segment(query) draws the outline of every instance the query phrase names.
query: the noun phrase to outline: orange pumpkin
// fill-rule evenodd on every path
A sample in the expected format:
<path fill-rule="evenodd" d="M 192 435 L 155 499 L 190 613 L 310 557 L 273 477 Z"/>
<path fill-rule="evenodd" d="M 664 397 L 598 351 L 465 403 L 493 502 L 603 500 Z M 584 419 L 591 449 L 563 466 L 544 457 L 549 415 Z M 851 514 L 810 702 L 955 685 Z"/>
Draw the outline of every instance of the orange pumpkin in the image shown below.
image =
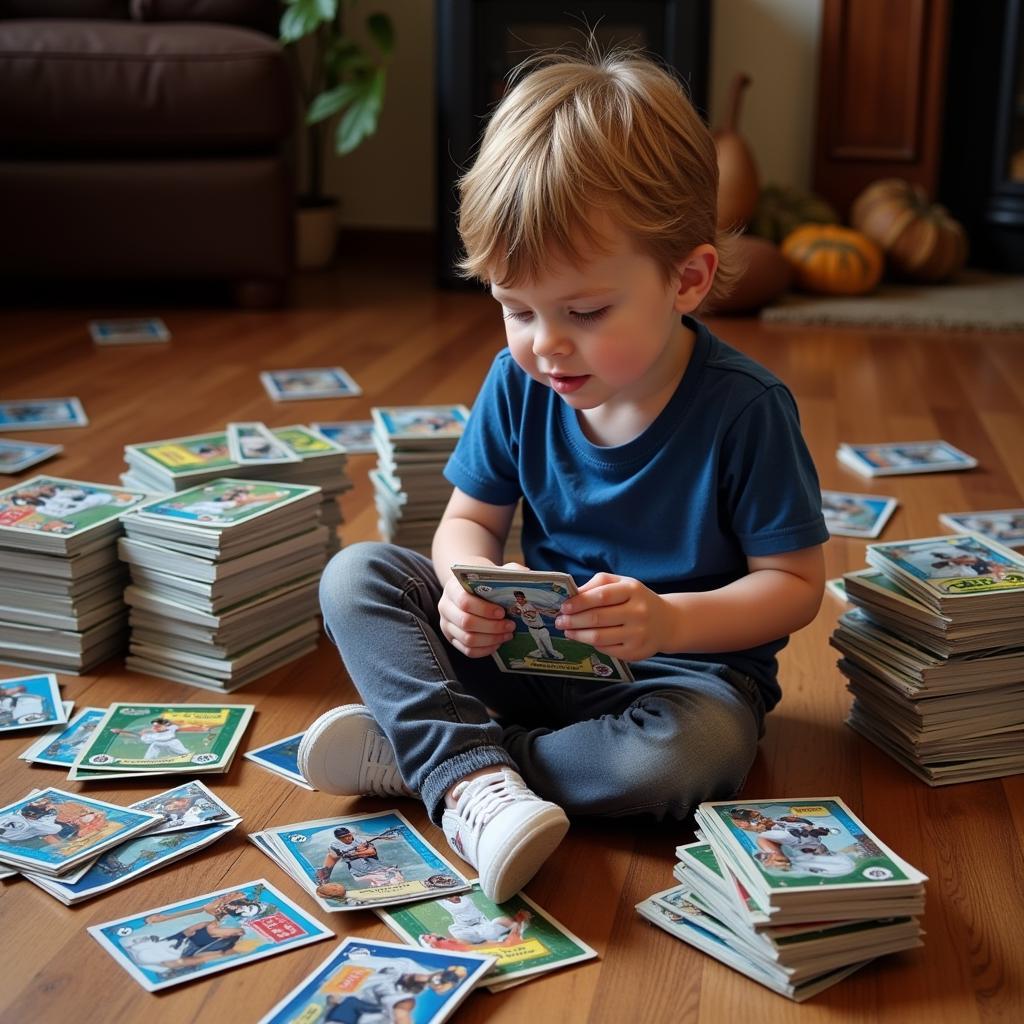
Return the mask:
<path fill-rule="evenodd" d="M 881 277 L 884 261 L 882 252 L 872 241 L 858 231 L 836 225 L 812 223 L 799 226 L 782 241 L 781 252 L 793 266 L 796 285 L 804 290 L 826 294 L 845 295 L 861 295 L 874 289 Z"/>
<path fill-rule="evenodd" d="M 872 184 L 854 201 L 850 217 L 852 225 L 877 243 L 885 253 L 890 270 L 897 276 L 920 281 L 935 282 L 946 280 L 962 269 L 966 261 L 968 248 L 966 234 L 962 226 L 940 205 L 930 203 L 922 187 L 901 179 L 885 179 Z"/>

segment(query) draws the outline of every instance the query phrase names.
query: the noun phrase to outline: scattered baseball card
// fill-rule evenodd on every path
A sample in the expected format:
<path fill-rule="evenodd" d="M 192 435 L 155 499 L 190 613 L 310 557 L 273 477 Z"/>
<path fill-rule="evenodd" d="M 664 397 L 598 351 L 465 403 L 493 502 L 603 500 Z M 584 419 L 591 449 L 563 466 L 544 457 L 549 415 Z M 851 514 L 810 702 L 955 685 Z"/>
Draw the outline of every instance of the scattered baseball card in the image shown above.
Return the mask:
<path fill-rule="evenodd" d="M 148 991 L 155 991 L 335 936 L 332 931 L 306 914 L 301 908 L 263 879 L 259 879 L 87 928 L 89 932 L 130 976 Z"/>
<path fill-rule="evenodd" d="M 106 772 L 120 772 L 146 775 L 163 772 L 226 772 L 253 711 L 253 705 L 184 704 L 178 705 L 116 702 L 111 705 L 78 755 L 74 766 Z"/>
<path fill-rule="evenodd" d="M 825 588 L 832 596 L 845 603 L 849 602 L 845 584 L 843 577 L 837 577 L 826 581 Z"/>
<path fill-rule="evenodd" d="M 831 535 L 873 538 L 878 537 L 899 503 L 892 497 L 822 490 L 822 509 L 828 531 Z"/>
<path fill-rule="evenodd" d="M 956 513 L 941 513 L 938 521 L 958 533 L 977 533 L 988 539 L 1012 548 L 1024 548 L 1024 508 Z"/>
<path fill-rule="evenodd" d="M 240 465 L 251 466 L 300 462 L 301 458 L 279 439 L 261 422 L 232 422 L 227 424 L 227 433 L 229 453 L 232 459 Z"/>
<path fill-rule="evenodd" d="M 58 398 L 0 401 L 0 427 L 10 431 L 44 429 L 52 429 L 87 426 L 88 421 L 81 402 L 76 396 Z"/>
<path fill-rule="evenodd" d="M 491 991 L 499 991 L 537 975 L 596 957 L 597 953 L 522 893 L 517 894 L 502 904 L 495 904 L 475 885 L 470 892 L 446 895 L 404 906 L 375 911 L 385 924 L 404 941 L 431 949 L 484 954 L 496 958 L 495 966 L 482 984 Z"/>
<path fill-rule="evenodd" d="M 461 437 L 469 417 L 470 411 L 465 405 L 433 406 L 375 407 L 370 410 L 373 422 L 381 437 L 390 442 L 414 441 L 418 442 L 435 439 L 449 439 Z"/>
<path fill-rule="evenodd" d="M 243 757 L 308 790 L 316 790 L 306 780 L 299 769 L 297 760 L 298 748 L 304 734 L 300 732 L 293 735 L 266 745 L 244 752 Z"/>
<path fill-rule="evenodd" d="M 317 820 L 279 826 L 250 834 L 249 838 L 311 894 L 323 909 L 334 912 L 407 902 L 447 893 L 466 891 L 471 885 L 451 864 L 444 860 L 397 810 L 378 813 Z"/>
<path fill-rule="evenodd" d="M 0 475 L 12 475 L 48 459 L 63 451 L 63 446 L 58 444 L 45 444 L 0 438 Z"/>
<path fill-rule="evenodd" d="M 158 815 L 161 823 L 150 830 L 150 834 L 189 830 L 214 824 L 219 825 L 229 821 L 238 822 L 242 817 L 200 781 L 193 780 L 151 797 L 136 802 L 131 805 L 135 809 Z"/>
<path fill-rule="evenodd" d="M 977 466 L 977 460 L 944 440 L 876 444 L 840 444 L 836 454 L 840 462 L 864 476 L 897 475 L 970 469 Z"/>
<path fill-rule="evenodd" d="M 79 752 L 106 713 L 106 709 L 87 707 L 80 710 L 67 723 L 56 726 L 41 737 L 21 754 L 18 758 L 33 763 L 70 768 Z"/>
<path fill-rule="evenodd" d="M 0 861 L 10 866 L 50 875 L 65 874 L 73 868 L 160 822 L 159 816 L 48 787 L 0 809 Z"/>
<path fill-rule="evenodd" d="M 344 369 L 337 367 L 291 369 L 260 372 L 260 379 L 269 396 L 276 401 L 351 397 L 361 395 L 363 390 Z"/>
<path fill-rule="evenodd" d="M 354 420 L 352 421 L 317 422 L 311 424 L 312 428 L 343 447 L 350 454 L 372 453 L 376 451 L 373 439 L 373 420 Z"/>
<path fill-rule="evenodd" d="M 125 318 L 109 320 L 93 320 L 88 323 L 90 335 L 95 344 L 104 345 L 163 343 L 170 340 L 171 335 L 163 320 L 159 318 Z"/>
<path fill-rule="evenodd" d="M 74 905 L 107 891 L 127 884 L 139 877 L 205 848 L 232 831 L 241 819 L 234 820 L 171 834 L 164 832 L 148 832 L 118 845 L 101 855 L 75 880 L 50 878 L 26 872 L 24 877 L 67 905 Z"/>
<path fill-rule="evenodd" d="M 542 675 L 565 675 L 583 679 L 631 681 L 633 677 L 627 665 L 588 644 L 568 638 L 553 625 L 563 602 L 578 591 L 574 581 L 567 573 L 520 570 L 453 564 L 452 570 L 461 585 L 470 593 L 501 606 L 516 625 L 516 632 L 492 656 L 503 672 Z"/>
<path fill-rule="evenodd" d="M 64 726 L 67 722 L 67 717 L 61 700 L 56 676 L 50 673 L 0 680 L 0 733 L 52 725 Z"/>
<path fill-rule="evenodd" d="M 363 938 L 345 937 L 335 951 L 261 1020 L 258 1024 L 294 1024 L 333 1021 L 369 1024 L 374 1021 L 407 1024 L 438 1024 L 448 1018 L 487 972 L 494 959 L 469 953 L 445 953 Z"/>

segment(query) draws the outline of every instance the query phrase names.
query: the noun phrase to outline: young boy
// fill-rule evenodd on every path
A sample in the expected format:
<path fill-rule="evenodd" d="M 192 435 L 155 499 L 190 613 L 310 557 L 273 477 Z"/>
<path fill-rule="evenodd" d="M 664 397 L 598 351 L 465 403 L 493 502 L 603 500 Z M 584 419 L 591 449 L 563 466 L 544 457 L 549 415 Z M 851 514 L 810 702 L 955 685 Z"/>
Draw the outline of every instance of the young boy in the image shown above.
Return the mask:
<path fill-rule="evenodd" d="M 753 762 L 764 715 L 780 698 L 775 656 L 793 631 L 813 619 L 822 598 L 824 525 L 816 473 L 802 439 L 793 397 L 774 375 L 719 340 L 691 316 L 727 278 L 728 239 L 716 235 L 717 164 L 713 140 L 673 78 L 643 58 L 615 55 L 600 60 L 554 57 L 537 62 L 496 108 L 473 167 L 461 181 L 460 229 L 466 250 L 463 271 L 488 283 L 503 312 L 508 346 L 495 358 L 445 475 L 455 488 L 435 535 L 431 559 L 377 542 L 347 547 L 332 560 L 320 585 L 324 620 L 366 705 L 338 707 L 313 722 L 300 745 L 299 765 L 314 787 L 334 794 L 419 795 L 455 851 L 479 870 L 482 891 L 499 904 L 524 885 L 563 838 L 571 815 L 686 817 L 699 801 L 735 794 Z M 530 569 L 569 571 L 580 592 L 561 606 L 555 628 L 632 664 L 633 683 L 503 675 L 490 656 L 515 628 L 502 609 L 464 592 L 449 570 L 452 563 L 499 564 L 514 507 L 523 499 L 523 552 Z"/>

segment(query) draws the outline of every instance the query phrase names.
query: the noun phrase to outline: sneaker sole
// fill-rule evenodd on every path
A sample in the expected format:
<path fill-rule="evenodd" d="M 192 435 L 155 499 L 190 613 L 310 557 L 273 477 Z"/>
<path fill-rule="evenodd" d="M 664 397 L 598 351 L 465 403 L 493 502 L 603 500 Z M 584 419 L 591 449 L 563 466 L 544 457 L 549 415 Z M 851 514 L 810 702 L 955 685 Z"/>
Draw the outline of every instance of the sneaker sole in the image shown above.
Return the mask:
<path fill-rule="evenodd" d="M 307 781 L 319 791 L 333 795 L 354 796 L 363 795 L 356 791 L 352 792 L 337 789 L 327 774 L 324 766 L 326 747 L 322 748 L 318 757 L 315 749 L 321 739 L 336 724 L 357 714 L 361 716 L 370 717 L 368 711 L 361 705 L 342 705 L 324 713 L 307 728 L 297 751 L 297 762 L 300 772 Z"/>
<path fill-rule="evenodd" d="M 549 807 L 540 815 L 533 817 L 522 823 L 518 831 L 511 836 L 498 861 L 499 867 L 487 875 L 480 875 L 480 884 L 485 894 L 495 903 L 503 903 L 522 889 L 559 845 L 568 831 L 569 823 L 563 811 L 556 807 Z"/>

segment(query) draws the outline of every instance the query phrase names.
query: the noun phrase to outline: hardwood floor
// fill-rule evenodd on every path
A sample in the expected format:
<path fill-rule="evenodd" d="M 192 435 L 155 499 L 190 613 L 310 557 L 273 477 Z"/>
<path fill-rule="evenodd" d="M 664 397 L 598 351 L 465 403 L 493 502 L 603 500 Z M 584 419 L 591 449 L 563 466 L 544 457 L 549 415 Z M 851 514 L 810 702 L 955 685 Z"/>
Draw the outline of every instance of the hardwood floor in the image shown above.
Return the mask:
<path fill-rule="evenodd" d="M 744 793 L 749 797 L 841 795 L 889 845 L 929 876 L 924 948 L 882 959 L 799 1008 L 652 927 L 634 913 L 635 902 L 672 884 L 673 847 L 692 837 L 685 824 L 578 823 L 526 892 L 598 950 L 601 958 L 496 995 L 477 993 L 456 1014 L 464 1022 L 782 1022 L 866 1021 L 978 1024 L 1024 1020 L 1024 777 L 929 789 L 842 723 L 849 701 L 827 640 L 840 606 L 828 595 L 815 622 L 794 637 L 782 657 L 783 702 L 772 715 Z M 84 324 L 92 316 L 127 315 L 124 306 L 0 310 L 0 399 L 80 395 L 91 421 L 87 428 L 16 435 L 65 445 L 64 455 L 40 467 L 53 475 L 115 483 L 125 444 L 200 432 L 239 419 L 275 424 L 367 417 L 371 405 L 471 402 L 503 334 L 494 303 L 481 293 L 438 293 L 422 266 L 356 261 L 329 273 L 300 280 L 292 309 L 264 313 L 153 304 L 127 313 L 163 316 L 174 334 L 171 345 L 93 348 Z M 756 320 L 716 320 L 711 327 L 781 376 L 795 392 L 823 487 L 896 495 L 901 505 L 884 533 L 887 540 L 939 534 L 938 512 L 1024 505 L 1024 340 L 1020 336 L 762 327 Z M 383 801 L 346 801 L 304 791 L 239 758 L 228 775 L 213 778 L 212 787 L 245 817 L 241 828 L 210 850 L 70 910 L 22 880 L 0 889 L 4 961 L 0 1019 L 11 1022 L 255 1021 L 329 953 L 323 942 L 154 996 L 139 988 L 86 933 L 85 926 L 264 875 L 311 912 L 312 901 L 244 838 L 246 832 L 277 824 L 390 806 Z M 258 709 L 242 746 L 253 747 L 296 732 L 322 711 L 356 696 L 327 640 L 318 651 L 232 695 Z M 974 472 L 865 481 L 840 466 L 834 455 L 839 440 L 905 440 L 943 437 L 979 458 Z M 129 672 L 115 659 L 85 677 L 60 676 L 64 694 L 80 707 L 127 699 L 209 701 L 209 693 Z M 342 364 L 365 389 L 360 399 L 274 404 L 259 386 L 259 369 Z M 34 785 L 80 789 L 56 768 L 30 767 L 16 758 L 33 736 L 20 733 L 0 739 L 0 804 L 20 798 Z M 372 455 L 349 460 L 355 488 L 343 498 L 345 543 L 377 536 L 368 472 Z M 371 913 L 317 914 L 341 935 L 392 938 Z M 865 541 L 835 538 L 827 546 L 829 576 L 863 566 Z M 164 787 L 93 782 L 87 792 L 124 803 Z M 402 808 L 442 851 L 445 841 L 411 802 Z M 25 673 L 0 664 L 0 679 Z"/>

